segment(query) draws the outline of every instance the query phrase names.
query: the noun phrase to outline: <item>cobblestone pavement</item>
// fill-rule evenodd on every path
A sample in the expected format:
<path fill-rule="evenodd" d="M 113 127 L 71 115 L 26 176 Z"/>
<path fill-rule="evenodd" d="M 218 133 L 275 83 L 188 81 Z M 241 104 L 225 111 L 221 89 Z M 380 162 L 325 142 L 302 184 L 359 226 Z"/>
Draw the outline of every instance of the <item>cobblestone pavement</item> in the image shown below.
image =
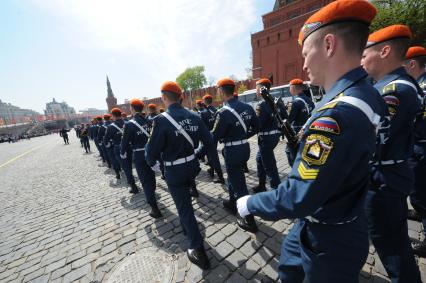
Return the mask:
<path fill-rule="evenodd" d="M 206 241 L 207 252 L 212 264 L 211 270 L 203 272 L 187 260 L 185 253 L 186 245 L 172 199 L 168 193 L 164 181 L 158 178 L 157 194 L 160 208 L 164 217 L 155 221 L 149 217 L 143 194 L 130 195 L 124 181 L 116 181 L 113 172 L 102 166 L 92 143 L 93 154 L 84 154 L 73 132 L 69 135 L 71 145 L 63 145 L 62 140 L 58 135 L 42 137 L 20 143 L 0 145 L 0 196 L 2 203 L 0 214 L 0 282 L 73 282 L 98 282 L 107 279 L 114 267 L 130 254 L 148 249 L 174 255 L 176 262 L 173 282 L 224 282 L 259 282 L 264 275 L 276 278 L 281 241 L 292 226 L 292 220 L 272 222 L 258 220 L 260 231 L 255 234 L 242 231 L 235 223 L 235 217 L 228 214 L 221 206 L 220 198 L 227 196 L 225 188 L 214 184 L 206 173 L 205 166 L 197 179 L 200 197 L 193 202 L 197 218 Z M 360 282 L 388 282 L 383 267 L 371 247 L 370 254 L 360 277 Z M 289 171 L 284 152 L 284 144 L 280 143 L 276 150 L 280 171 L 283 178 Z M 253 139 L 250 163 L 250 173 L 246 175 L 249 187 L 256 184 L 255 159 L 255 144 Z M 421 224 L 409 221 L 410 237 L 420 239 Z M 420 259 L 420 267 L 426 282 L 426 259 Z M 20 157 L 4 164 L 15 156 Z"/>

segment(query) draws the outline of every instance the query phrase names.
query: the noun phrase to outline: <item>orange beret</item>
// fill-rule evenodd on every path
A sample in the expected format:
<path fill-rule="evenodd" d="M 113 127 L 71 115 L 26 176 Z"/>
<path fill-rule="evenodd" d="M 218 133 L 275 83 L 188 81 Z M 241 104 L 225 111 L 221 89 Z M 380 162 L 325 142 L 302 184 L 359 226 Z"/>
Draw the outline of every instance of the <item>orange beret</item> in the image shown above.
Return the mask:
<path fill-rule="evenodd" d="M 260 80 L 256 81 L 256 85 L 260 84 L 263 85 L 267 85 L 271 86 L 272 84 L 270 80 L 266 78 L 262 78 L 264 79 L 258 79 Z"/>
<path fill-rule="evenodd" d="M 234 97 L 238 97 L 238 93 L 236 92 L 234 92 L 233 95 Z"/>
<path fill-rule="evenodd" d="M 349 22 L 359 22 L 364 23 L 369 26 L 376 15 L 377 11 L 375 7 L 366 0 L 337 0 L 325 6 L 308 18 L 299 33 L 299 43 L 301 46 L 306 38 L 315 31 L 323 27 L 334 23 Z"/>
<path fill-rule="evenodd" d="M 367 43 L 366 48 L 368 48 L 374 45 L 390 40 L 400 38 L 406 38 L 411 39 L 412 37 L 412 33 L 409 27 L 404 25 L 392 25 L 387 27 L 386 27 L 375 32 L 369 35 L 369 37 Z"/>
<path fill-rule="evenodd" d="M 166 91 L 174 93 L 182 96 L 182 90 L 178 84 L 174 82 L 170 81 L 167 81 L 163 83 L 161 87 L 161 91 Z"/>
<path fill-rule="evenodd" d="M 203 96 L 203 98 L 204 100 L 209 99 L 213 99 L 213 97 L 209 94 L 207 94 Z"/>
<path fill-rule="evenodd" d="M 426 56 L 426 48 L 425 48 L 421 46 L 414 46 L 409 48 L 406 54 L 406 59 L 410 59 L 423 56 Z"/>
<path fill-rule="evenodd" d="M 139 99 L 133 98 L 135 99 L 131 99 L 130 102 L 130 104 L 133 106 L 139 106 L 143 108 L 144 106 L 144 102 Z"/>
<path fill-rule="evenodd" d="M 303 85 L 303 80 L 297 78 L 295 79 L 294 79 L 290 81 L 290 85 Z"/>
<path fill-rule="evenodd" d="M 157 105 L 153 103 L 149 103 L 151 104 L 148 104 L 148 108 L 155 109 L 156 109 Z"/>
<path fill-rule="evenodd" d="M 105 119 L 110 119 L 112 116 L 109 114 L 104 114 L 103 117 Z"/>
<path fill-rule="evenodd" d="M 203 104 L 203 100 L 196 100 L 196 104 Z"/>
<path fill-rule="evenodd" d="M 117 115 L 121 115 L 122 111 L 118 108 L 113 108 L 111 111 L 111 113 Z"/>
<path fill-rule="evenodd" d="M 235 86 L 235 82 L 231 79 L 227 78 L 224 78 L 222 79 L 217 82 L 217 86 L 220 87 L 227 85 L 231 86 Z"/>
<path fill-rule="evenodd" d="M 96 116 L 95 119 L 98 120 L 102 120 L 102 116 Z"/>

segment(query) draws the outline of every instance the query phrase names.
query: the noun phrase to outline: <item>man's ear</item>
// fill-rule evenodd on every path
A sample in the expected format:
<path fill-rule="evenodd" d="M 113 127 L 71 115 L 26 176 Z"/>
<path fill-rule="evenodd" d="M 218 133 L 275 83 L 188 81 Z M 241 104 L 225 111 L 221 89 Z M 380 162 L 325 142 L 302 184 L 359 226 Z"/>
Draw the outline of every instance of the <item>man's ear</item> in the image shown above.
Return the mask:
<path fill-rule="evenodd" d="M 324 44 L 323 45 L 325 49 L 325 51 L 328 57 L 332 57 L 335 53 L 338 45 L 336 38 L 334 34 L 326 34 L 323 40 L 324 40 Z"/>
<path fill-rule="evenodd" d="M 380 52 L 380 56 L 382 59 L 387 58 L 389 57 L 392 50 L 392 47 L 389 45 L 385 45 L 381 48 Z"/>

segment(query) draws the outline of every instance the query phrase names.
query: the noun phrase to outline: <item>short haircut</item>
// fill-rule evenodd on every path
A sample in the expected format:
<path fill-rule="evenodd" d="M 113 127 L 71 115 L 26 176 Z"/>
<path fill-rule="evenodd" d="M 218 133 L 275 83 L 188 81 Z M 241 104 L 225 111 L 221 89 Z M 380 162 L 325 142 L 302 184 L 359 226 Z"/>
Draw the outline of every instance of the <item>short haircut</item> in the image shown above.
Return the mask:
<path fill-rule="evenodd" d="M 204 100 L 207 104 L 211 104 L 213 101 L 213 99 L 209 97 L 208 98 L 204 98 Z"/>
<path fill-rule="evenodd" d="M 233 96 L 235 90 L 235 86 L 231 85 L 224 85 L 220 87 L 225 95 L 228 96 Z"/>
<path fill-rule="evenodd" d="M 411 40 L 408 38 L 396 38 L 398 39 L 393 39 L 388 42 L 389 46 L 390 44 L 395 55 L 398 59 L 404 60 L 405 58 L 405 56 L 410 46 Z"/>
<path fill-rule="evenodd" d="M 412 60 L 416 61 L 419 66 L 421 69 L 425 69 L 426 65 L 426 56 L 422 56 L 420 57 L 416 57 L 409 60 Z"/>
<path fill-rule="evenodd" d="M 180 97 L 182 97 L 178 94 L 173 92 L 167 91 L 162 91 L 162 94 L 165 95 L 168 99 L 169 100 L 174 102 L 178 102 L 180 101 Z"/>
<path fill-rule="evenodd" d="M 317 36 L 315 44 L 317 44 L 322 40 L 325 35 L 330 33 L 335 35 L 343 41 L 345 50 L 349 53 L 361 55 L 365 48 L 368 39 L 369 33 L 369 28 L 366 24 L 359 22 L 342 22 L 340 23 L 334 23 L 330 25 L 324 27 L 319 30 L 319 35 Z"/>
<path fill-rule="evenodd" d="M 112 113 L 112 116 L 118 118 L 122 118 L 121 115 L 121 113 L 115 112 L 117 113 Z"/>
<path fill-rule="evenodd" d="M 300 84 L 298 85 L 293 85 L 296 91 L 302 92 L 305 88 L 305 85 L 304 84 Z"/>
<path fill-rule="evenodd" d="M 143 108 L 141 105 L 131 105 L 131 106 L 134 110 L 134 111 L 139 113 L 142 112 Z"/>

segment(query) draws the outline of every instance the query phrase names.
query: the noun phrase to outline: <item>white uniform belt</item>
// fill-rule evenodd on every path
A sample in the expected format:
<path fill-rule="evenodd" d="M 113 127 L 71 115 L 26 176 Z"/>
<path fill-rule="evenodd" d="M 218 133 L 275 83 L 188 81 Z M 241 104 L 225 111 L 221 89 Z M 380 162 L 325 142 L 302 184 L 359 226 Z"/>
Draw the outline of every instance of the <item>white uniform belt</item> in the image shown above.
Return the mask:
<path fill-rule="evenodd" d="M 418 143 L 426 143 L 426 140 L 420 140 L 418 141 L 416 142 Z"/>
<path fill-rule="evenodd" d="M 265 132 L 259 132 L 258 135 L 260 136 L 269 135 L 278 134 L 282 133 L 278 130 L 271 130 L 273 131 Z"/>
<path fill-rule="evenodd" d="M 145 147 L 143 148 L 139 148 L 133 149 L 133 152 L 142 151 L 146 150 L 145 149 Z"/>
<path fill-rule="evenodd" d="M 192 155 L 182 158 L 178 159 L 174 161 L 164 161 L 164 165 L 166 166 L 170 166 L 182 164 L 186 163 L 195 159 L 195 155 L 193 153 Z"/>
<path fill-rule="evenodd" d="M 383 161 L 380 161 L 372 162 L 372 165 L 390 165 L 399 164 L 404 162 L 407 160 L 387 160 Z"/>
<path fill-rule="evenodd" d="M 356 220 L 357 218 L 357 216 L 353 217 L 352 219 L 340 222 L 333 223 L 329 223 L 321 221 L 311 216 L 306 216 L 305 219 L 312 223 L 322 224 L 327 225 L 340 225 L 350 223 Z"/>
<path fill-rule="evenodd" d="M 227 146 L 232 146 L 246 144 L 248 142 L 247 139 L 244 139 L 242 140 L 227 142 L 223 145 Z"/>

